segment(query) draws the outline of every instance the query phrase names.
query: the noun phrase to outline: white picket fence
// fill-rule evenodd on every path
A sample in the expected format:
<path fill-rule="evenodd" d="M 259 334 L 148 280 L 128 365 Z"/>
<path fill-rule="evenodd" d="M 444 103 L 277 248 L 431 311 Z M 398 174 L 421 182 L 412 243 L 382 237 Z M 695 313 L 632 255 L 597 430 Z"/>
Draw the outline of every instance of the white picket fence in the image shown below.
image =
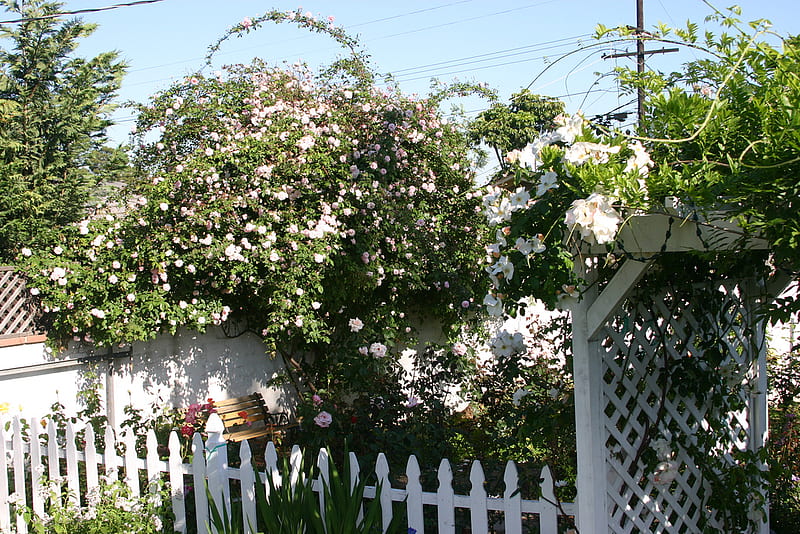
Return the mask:
<path fill-rule="evenodd" d="M 208 532 L 209 505 L 205 491 L 194 491 L 195 517 L 187 517 L 184 490 L 184 476 L 191 476 L 194 489 L 208 487 L 218 509 L 231 509 L 230 480 L 239 480 L 244 525 L 256 525 L 255 470 L 229 467 L 221 420 L 214 413 L 206 426 L 208 437 L 205 443 L 199 433 L 192 438 L 192 463 L 182 463 L 179 436 L 174 432 L 169 436 L 169 460 L 160 460 L 155 434 L 151 430 L 146 438 L 146 458 L 137 458 L 134 435 L 127 433 L 120 438 L 126 450 L 122 458 L 116 455 L 114 431 L 106 427 L 104 438 L 105 454 L 95 449 L 95 435 L 90 426 L 85 426 L 85 450 L 79 450 L 75 443 L 76 428 L 67 422 L 65 446 L 59 449 L 56 428 L 50 420 L 46 427 L 48 438 L 44 446 L 36 439 L 25 439 L 24 421 L 14 416 L 9 432 L 0 423 L 0 473 L 8 473 L 0 478 L 0 532 L 9 532 L 15 523 L 17 533 L 27 533 L 27 528 L 21 516 L 14 516 L 9 499 L 10 492 L 24 497 L 29 505 L 38 515 L 45 511 L 43 499 L 39 489 L 46 480 L 63 480 L 76 499 L 99 485 L 99 472 L 114 476 L 122 466 L 128 475 L 124 479 L 134 495 L 140 495 L 139 478 L 129 474 L 145 472 L 148 480 L 159 477 L 168 479 L 176 532 L 186 533 L 188 520 L 194 521 L 198 532 Z M 537 500 L 523 500 L 518 489 L 517 469 L 513 462 L 506 463 L 503 497 L 487 495 L 483 469 L 479 461 L 472 462 L 470 477 L 471 489 L 468 495 L 457 495 L 452 488 L 453 474 L 449 461 L 443 458 L 438 469 L 438 489 L 434 492 L 422 491 L 420 467 L 415 456 L 409 456 L 406 469 L 407 485 L 402 489 L 390 487 L 388 462 L 381 452 L 374 469 L 382 491 L 376 496 L 376 486 L 366 486 L 365 498 L 379 498 L 382 504 L 384 531 L 392 517 L 392 501 L 405 502 L 409 527 L 424 534 L 423 506 L 436 506 L 437 533 L 443 534 L 456 533 L 456 508 L 469 510 L 471 534 L 489 534 L 489 511 L 499 512 L 503 515 L 502 527 L 505 534 L 522 534 L 524 515 L 537 514 L 540 534 L 556 534 L 558 514 L 574 515 L 575 505 L 571 503 L 556 504 L 553 481 L 549 468 L 545 466 L 541 473 L 541 497 Z M 281 484 L 278 458 L 274 445 L 269 443 L 265 452 L 266 472 L 258 473 L 260 483 L 264 484 L 269 473 L 276 485 Z M 302 454 L 296 445 L 290 453 L 291 483 L 296 482 Z M 240 447 L 241 466 L 251 465 L 251 448 L 245 440 Z M 323 449 L 318 456 L 319 472 L 327 473 L 328 454 Z M 359 471 L 356 456 L 351 452 L 350 457 L 353 484 Z M 31 417 L 27 422 L 31 430 L 41 428 L 40 420 Z M 85 477 L 79 476 L 79 462 L 85 465 Z M 318 493 L 322 483 L 315 479 L 314 488 Z"/>

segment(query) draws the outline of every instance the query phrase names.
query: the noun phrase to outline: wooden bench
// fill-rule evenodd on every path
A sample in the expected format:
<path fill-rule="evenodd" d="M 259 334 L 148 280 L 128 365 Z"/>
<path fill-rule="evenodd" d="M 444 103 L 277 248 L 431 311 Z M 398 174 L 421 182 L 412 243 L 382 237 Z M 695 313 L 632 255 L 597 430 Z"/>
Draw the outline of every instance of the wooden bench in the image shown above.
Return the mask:
<path fill-rule="evenodd" d="M 223 436 L 227 441 L 236 442 L 268 436 L 273 440 L 277 437 L 282 436 L 285 431 L 295 425 L 289 424 L 287 413 L 270 413 L 261 394 L 256 392 L 250 395 L 218 401 L 214 400 L 214 407 L 217 413 L 224 423 L 225 429 Z"/>

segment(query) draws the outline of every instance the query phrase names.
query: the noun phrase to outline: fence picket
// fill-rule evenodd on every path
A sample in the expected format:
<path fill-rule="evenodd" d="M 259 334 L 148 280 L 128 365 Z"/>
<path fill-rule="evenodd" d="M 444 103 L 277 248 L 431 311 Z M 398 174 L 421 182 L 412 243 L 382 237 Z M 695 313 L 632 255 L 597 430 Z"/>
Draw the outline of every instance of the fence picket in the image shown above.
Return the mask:
<path fill-rule="evenodd" d="M 454 494 L 452 484 L 453 477 L 451 467 L 447 459 L 442 459 L 438 471 L 438 478 L 439 486 L 436 495 L 438 528 L 440 534 L 455 534 L 455 519 Z"/>
<path fill-rule="evenodd" d="M 13 450 L 12 459 L 12 463 L 14 471 L 14 491 L 24 502 L 26 498 L 25 474 L 24 465 L 24 453 L 22 437 L 22 425 L 19 416 L 15 416 L 13 420 L 13 431 L 12 444 Z M 27 533 L 27 528 L 24 520 L 21 514 L 17 514 L 16 521 L 18 533 L 23 534 Z M 32 434 L 36 429 L 29 429 Z"/>
<path fill-rule="evenodd" d="M 116 480 L 118 477 L 118 472 L 119 460 L 116 453 L 116 448 L 114 432 L 112 428 L 107 426 L 105 431 L 104 440 L 104 449 L 103 458 L 104 460 L 106 480 Z"/>
<path fill-rule="evenodd" d="M 275 448 L 274 443 L 270 441 L 265 449 L 264 458 L 265 462 L 265 494 L 268 498 L 270 494 L 270 485 L 266 478 L 268 476 L 272 480 L 272 484 L 276 489 L 280 486 L 282 481 L 278 464 L 277 452 Z"/>
<path fill-rule="evenodd" d="M 406 488 L 407 496 L 406 501 L 407 505 L 408 527 L 414 529 L 419 534 L 424 534 L 424 521 L 422 495 L 423 493 L 420 478 L 421 473 L 418 462 L 415 456 L 411 455 L 408 460 L 406 470 L 407 481 Z"/>
<path fill-rule="evenodd" d="M 218 414 L 212 412 L 205 427 L 208 434 L 205 447 L 206 465 L 208 486 L 211 497 L 220 515 L 227 513 L 231 517 L 230 502 L 230 490 L 227 473 L 228 469 L 227 452 L 227 442 L 223 439 L 224 425 Z M 212 526 L 212 532 L 216 533 L 216 529 Z"/>
<path fill-rule="evenodd" d="M 75 433 L 72 421 L 67 421 L 65 434 L 66 438 L 66 459 L 66 470 L 67 482 L 69 490 L 69 499 L 74 505 L 79 505 L 81 492 L 79 481 L 78 458 Z"/>
<path fill-rule="evenodd" d="M 154 489 L 153 484 L 157 483 L 161 475 L 160 466 L 160 459 L 158 451 L 158 447 L 157 438 L 153 429 L 152 428 L 147 432 L 146 439 L 146 464 L 148 488 L 148 492 L 152 493 Z"/>
<path fill-rule="evenodd" d="M 52 489 L 56 492 L 59 492 L 62 485 L 62 479 L 61 475 L 58 451 L 57 429 L 53 420 L 49 419 L 47 423 L 47 445 L 48 467 L 48 475 L 51 485 L 56 486 Z M 37 429 L 30 428 L 31 437 L 36 436 Z"/>
<path fill-rule="evenodd" d="M 504 516 L 505 530 L 506 534 L 521 534 L 522 530 L 521 497 L 518 491 L 518 473 L 515 464 L 510 460 L 506 465 L 504 480 L 505 487 L 504 492 Z"/>
<path fill-rule="evenodd" d="M 40 441 L 36 435 L 35 439 L 30 439 L 31 486 L 32 496 L 32 509 L 37 516 L 41 517 L 45 510 L 44 505 L 45 503 L 43 493 L 44 488 L 43 479 L 44 467 L 42 463 L 42 453 Z M 30 416 L 28 420 L 31 428 L 40 428 L 40 420 Z M 4 472 L 1 468 L 0 472 Z"/>
<path fill-rule="evenodd" d="M 545 465 L 542 469 L 540 477 L 541 479 L 541 492 L 540 499 L 541 503 L 539 519 L 541 534 L 555 534 L 558 532 L 557 527 L 557 517 L 558 515 L 557 502 L 554 490 L 554 481 L 549 467 Z"/>
<path fill-rule="evenodd" d="M 355 453 L 351 451 L 348 456 L 349 457 L 350 477 L 350 486 L 351 492 L 359 482 L 360 472 L 360 468 L 357 457 Z M 364 515 L 363 506 L 363 502 L 359 507 L 359 512 L 357 518 L 359 522 L 363 520 Z"/>
<path fill-rule="evenodd" d="M 87 425 L 85 432 L 85 445 L 84 449 L 85 457 L 85 465 L 87 485 L 87 494 L 91 494 L 93 490 L 96 491 L 99 486 L 98 473 L 98 456 L 96 450 L 96 436 L 92 425 Z"/>
<path fill-rule="evenodd" d="M 8 483 L 8 475 L 0 477 L 0 531 L 10 531 L 10 507 L 8 503 L 9 490 Z M 5 422 L 0 418 L 0 473 L 4 473 L 8 474 L 10 470 L 7 459 Z"/>
<path fill-rule="evenodd" d="M 296 487 L 301 475 L 302 453 L 299 446 L 295 445 L 291 448 L 290 459 L 290 483 L 292 488 Z"/>
<path fill-rule="evenodd" d="M 196 516 L 196 523 L 198 532 L 206 532 L 208 520 L 208 501 L 206 491 L 206 469 L 203 440 L 199 433 L 195 433 L 192 442 L 192 469 Z"/>
<path fill-rule="evenodd" d="M 256 514 L 255 485 L 255 471 L 252 464 L 252 455 L 248 441 L 244 440 L 241 445 L 240 452 L 240 461 L 241 459 L 240 474 L 243 522 L 244 532 L 247 534 L 255 534 L 257 525 Z"/>
<path fill-rule="evenodd" d="M 138 461 L 138 457 L 136 447 L 136 437 L 133 431 L 129 430 L 123 434 L 123 441 L 125 445 L 124 457 L 125 477 L 125 482 L 128 486 L 133 496 L 138 496 L 141 494 L 140 489 Z"/>
<path fill-rule="evenodd" d="M 470 481 L 471 485 L 470 494 L 470 508 L 471 526 L 472 534 L 488 534 L 488 522 L 487 495 L 485 487 L 485 476 L 480 462 L 476 459 L 472 464 L 470 472 Z"/>
<path fill-rule="evenodd" d="M 325 516 L 325 488 L 330 486 L 329 476 L 330 472 L 330 462 L 332 461 L 329 457 L 326 449 L 320 449 L 318 456 L 317 463 L 320 475 L 315 485 L 318 491 L 319 507 L 320 513 L 324 522 Z"/>
<path fill-rule="evenodd" d="M 384 533 L 388 528 L 393 516 L 391 490 L 391 484 L 389 480 L 389 465 L 384 453 L 379 453 L 377 459 L 375 472 L 377 476 L 377 481 L 381 488 L 381 495 L 376 495 L 376 499 L 380 500 L 382 516 L 382 524 Z"/>
<path fill-rule="evenodd" d="M 169 451 L 169 459 L 168 463 L 169 471 L 170 493 L 172 505 L 173 513 L 175 515 L 174 530 L 182 534 L 186 534 L 187 528 L 185 506 L 185 487 L 182 461 L 180 440 L 176 432 L 170 432 L 168 447 Z"/>

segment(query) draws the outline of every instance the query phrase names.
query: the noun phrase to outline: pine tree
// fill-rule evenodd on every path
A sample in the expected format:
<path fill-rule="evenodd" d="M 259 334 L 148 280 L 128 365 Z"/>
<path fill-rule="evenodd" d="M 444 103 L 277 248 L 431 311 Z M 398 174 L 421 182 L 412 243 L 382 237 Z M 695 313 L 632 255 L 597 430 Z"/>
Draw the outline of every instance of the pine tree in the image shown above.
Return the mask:
<path fill-rule="evenodd" d="M 77 58 L 74 54 L 80 40 L 91 34 L 96 26 L 77 19 L 65 20 L 56 16 L 63 4 L 40 0 L 0 0 L 0 5 L 24 22 L 0 27 L 0 35 L 10 46 L 0 49 L 0 262 L 9 262 L 23 246 L 42 246 L 52 239 L 60 227 L 83 217 L 91 191 L 101 177 L 92 167 L 93 155 L 105 141 L 105 129 L 111 124 L 108 118 L 113 108 L 112 101 L 120 85 L 125 66 L 118 58 L 117 52 L 105 52 L 91 59 Z"/>

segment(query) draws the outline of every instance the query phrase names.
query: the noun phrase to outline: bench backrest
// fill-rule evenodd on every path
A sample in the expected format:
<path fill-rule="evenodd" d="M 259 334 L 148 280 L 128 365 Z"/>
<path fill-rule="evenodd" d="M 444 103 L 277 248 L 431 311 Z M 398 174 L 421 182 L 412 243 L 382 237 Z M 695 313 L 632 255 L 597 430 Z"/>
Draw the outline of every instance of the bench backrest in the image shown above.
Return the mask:
<path fill-rule="evenodd" d="M 214 408 L 224 423 L 225 429 L 223 436 L 226 440 L 235 442 L 267 435 L 273 430 L 274 423 L 268 411 L 262 395 L 256 392 L 250 395 L 214 402 Z"/>

